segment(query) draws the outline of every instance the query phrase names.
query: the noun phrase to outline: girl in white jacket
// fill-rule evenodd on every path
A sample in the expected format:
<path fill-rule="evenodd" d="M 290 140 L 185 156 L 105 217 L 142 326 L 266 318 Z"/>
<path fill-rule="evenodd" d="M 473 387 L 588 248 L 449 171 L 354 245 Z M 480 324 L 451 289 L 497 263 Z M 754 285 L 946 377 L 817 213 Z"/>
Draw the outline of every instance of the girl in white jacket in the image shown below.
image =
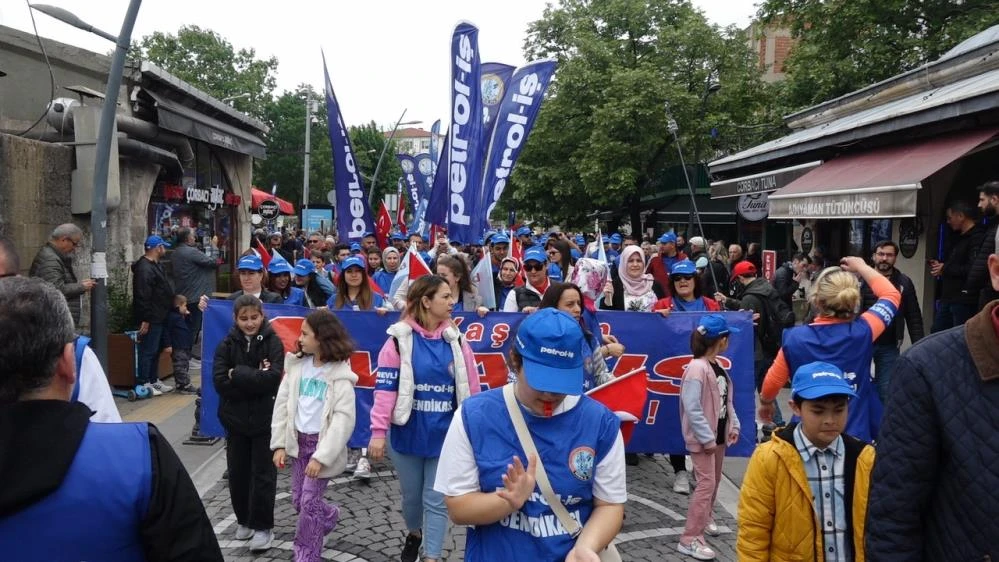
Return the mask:
<path fill-rule="evenodd" d="M 320 561 L 325 536 L 335 528 L 339 517 L 339 507 L 326 503 L 323 498 L 329 478 L 343 472 L 347 461 L 347 442 L 355 426 L 355 405 L 354 386 L 358 378 L 350 369 L 349 361 L 354 345 L 342 323 L 327 309 L 318 309 L 307 316 L 302 324 L 297 353 L 286 355 L 285 373 L 276 398 L 272 420 L 271 445 L 275 466 L 283 469 L 287 458 L 294 458 L 292 477 L 292 501 L 299 515 L 293 549 L 295 561 Z"/>

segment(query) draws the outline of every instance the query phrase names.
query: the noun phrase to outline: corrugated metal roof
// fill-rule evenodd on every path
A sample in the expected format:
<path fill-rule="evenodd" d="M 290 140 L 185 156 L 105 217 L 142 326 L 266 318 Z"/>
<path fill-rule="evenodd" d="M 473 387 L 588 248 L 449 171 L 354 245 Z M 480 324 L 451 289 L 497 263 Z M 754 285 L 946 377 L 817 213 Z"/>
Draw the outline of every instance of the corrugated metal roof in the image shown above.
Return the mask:
<path fill-rule="evenodd" d="M 900 117 L 945 106 L 994 92 L 999 92 L 999 69 L 997 69 L 950 84 L 915 94 L 843 117 L 821 125 L 801 130 L 775 140 L 751 148 L 710 163 L 709 167 L 723 166 L 780 149 L 820 139 Z"/>

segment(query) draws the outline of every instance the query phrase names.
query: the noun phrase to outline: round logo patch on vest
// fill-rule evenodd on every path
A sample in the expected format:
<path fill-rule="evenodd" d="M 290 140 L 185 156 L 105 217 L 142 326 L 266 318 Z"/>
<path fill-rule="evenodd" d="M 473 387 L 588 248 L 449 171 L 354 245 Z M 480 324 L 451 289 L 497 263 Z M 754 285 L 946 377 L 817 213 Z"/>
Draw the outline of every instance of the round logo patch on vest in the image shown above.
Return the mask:
<path fill-rule="evenodd" d="M 569 468 L 573 476 L 582 481 L 588 481 L 592 479 L 595 459 L 595 451 L 589 447 L 578 447 L 570 453 L 568 461 Z"/>

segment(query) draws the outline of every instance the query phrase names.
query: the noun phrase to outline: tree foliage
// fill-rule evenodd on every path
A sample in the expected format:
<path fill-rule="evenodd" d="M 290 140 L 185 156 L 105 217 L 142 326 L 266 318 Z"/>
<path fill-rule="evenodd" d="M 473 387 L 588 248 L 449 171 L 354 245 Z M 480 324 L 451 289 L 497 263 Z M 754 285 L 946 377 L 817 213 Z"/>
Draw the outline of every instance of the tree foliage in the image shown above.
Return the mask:
<path fill-rule="evenodd" d="M 143 59 L 151 62 L 219 99 L 246 94 L 250 96 L 231 100 L 234 108 L 261 119 L 276 87 L 275 75 L 278 63 L 277 58 L 258 59 L 253 48 L 236 49 L 229 41 L 214 31 L 190 25 L 180 27 L 176 35 L 157 31 L 142 38 L 138 45 L 138 53 Z"/>
<path fill-rule="evenodd" d="M 789 27 L 798 41 L 785 65 L 788 76 L 786 101 L 791 107 L 802 108 L 849 93 L 934 60 L 961 41 L 999 22 L 999 4 L 991 0 L 966 0 L 959 2 L 951 0 L 764 0 L 757 14 L 763 23 Z"/>
<path fill-rule="evenodd" d="M 553 58 L 559 63 L 557 73 L 511 181 L 515 187 L 504 192 L 505 204 L 544 220 L 565 224 L 580 224 L 594 209 L 629 211 L 634 223 L 638 222 L 639 197 L 653 192 L 653 179 L 666 167 L 680 163 L 664 107 L 667 103 L 678 125 L 681 143 L 688 164 L 734 149 L 747 138 L 732 126 L 754 124 L 775 119 L 765 111 L 767 87 L 760 79 L 760 71 L 743 35 L 733 28 L 723 29 L 708 24 L 704 16 L 684 0 L 563 0 L 556 6 L 548 5 L 541 19 L 530 25 L 524 49 L 528 59 Z"/>

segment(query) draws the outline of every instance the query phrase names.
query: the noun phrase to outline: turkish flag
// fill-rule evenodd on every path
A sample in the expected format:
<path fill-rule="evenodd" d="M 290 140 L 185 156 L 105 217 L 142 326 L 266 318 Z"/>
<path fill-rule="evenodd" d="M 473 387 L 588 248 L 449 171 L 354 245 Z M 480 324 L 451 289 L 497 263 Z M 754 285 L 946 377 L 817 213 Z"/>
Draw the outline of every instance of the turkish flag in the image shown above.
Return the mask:
<path fill-rule="evenodd" d="M 387 247 L 389 235 L 392 227 L 392 220 L 383 199 L 380 205 L 378 216 L 376 223 L 376 235 L 380 249 Z"/>
<path fill-rule="evenodd" d="M 408 251 L 409 259 L 408 277 L 411 281 L 432 273 L 429 267 L 419 255 L 416 251 Z"/>
<path fill-rule="evenodd" d="M 269 249 L 261 242 L 259 238 L 254 237 L 255 244 L 265 270 L 267 269 L 271 260 L 271 254 Z"/>
<path fill-rule="evenodd" d="M 397 211 L 396 222 L 399 228 L 399 230 L 403 235 L 407 235 L 407 229 L 405 223 L 405 197 L 398 197 L 399 203 Z"/>
<path fill-rule="evenodd" d="M 515 279 L 514 286 L 519 287 L 524 286 L 526 273 L 523 269 L 523 250 L 521 242 L 516 236 L 512 236 L 509 252 L 510 257 L 516 259 L 519 267 L 519 272 Z M 515 231 L 511 230 L 512 235 Z"/>
<path fill-rule="evenodd" d="M 621 421 L 621 430 L 623 439 L 625 443 L 629 441 L 636 424 L 643 414 L 647 397 L 647 373 L 644 366 L 617 377 L 612 380 L 589 391 L 587 395 L 603 404 L 616 414 Z"/>

